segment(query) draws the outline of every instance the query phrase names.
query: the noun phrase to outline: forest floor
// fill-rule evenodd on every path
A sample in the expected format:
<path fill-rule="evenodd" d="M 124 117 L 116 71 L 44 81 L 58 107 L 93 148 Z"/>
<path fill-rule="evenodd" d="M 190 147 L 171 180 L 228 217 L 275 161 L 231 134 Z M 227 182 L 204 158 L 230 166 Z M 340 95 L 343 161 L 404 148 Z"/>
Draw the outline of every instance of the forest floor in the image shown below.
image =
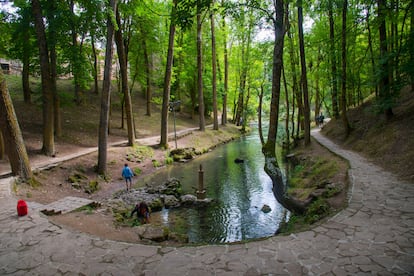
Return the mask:
<path fill-rule="evenodd" d="M 135 181 L 153 173 L 166 163 L 168 151 L 155 146 L 151 148 L 145 158 L 139 162 L 127 160 L 127 156 L 131 156 L 133 149 L 122 144 L 108 149 L 108 172 L 105 179 L 98 177 L 94 170 L 97 160 L 97 153 L 92 153 L 60 164 L 50 169 L 36 172 L 36 178 L 40 184 L 37 188 L 22 184 L 13 186 L 16 197 L 44 204 L 50 203 L 66 196 L 84 197 L 100 201 L 111 197 L 114 192 L 125 188 L 124 182 L 120 176 L 123 163 L 129 163 L 132 168 L 140 172 Z M 56 140 L 57 157 L 96 146 L 99 120 L 99 96 L 88 94 L 84 103 L 79 107 L 69 100 L 70 94 L 66 92 L 67 99 L 63 101 L 62 108 L 63 135 Z M 386 152 L 379 156 L 386 156 L 390 162 L 382 162 L 381 158 L 371 158 L 387 170 L 391 170 L 401 177 L 413 181 L 414 140 L 413 133 L 413 101 L 406 100 L 395 111 L 398 120 L 391 122 L 391 126 L 383 123 L 387 128 L 391 128 L 390 132 L 399 135 L 392 135 L 381 138 L 384 149 L 398 145 L 398 153 L 392 154 Z M 130 227 L 120 227 L 115 224 L 111 211 L 104 207 L 92 211 L 88 210 L 50 217 L 54 223 L 103 238 L 131 242 L 140 242 L 134 230 Z M 40 101 L 34 100 L 34 104 L 24 104 L 19 94 L 14 94 L 13 98 L 16 111 L 31 161 L 35 162 L 41 160 L 41 116 Z M 203 152 L 240 135 L 239 129 L 229 123 L 226 127 L 220 126 L 220 132 L 208 130 L 204 133 L 193 130 L 190 135 L 179 138 L 177 142 L 179 148 L 194 147 Z M 160 107 L 154 103 L 151 116 L 145 116 L 145 101 L 142 95 L 135 93 L 134 97 L 134 113 L 138 138 L 159 136 Z M 331 177 L 330 182 L 346 181 L 347 163 L 318 144 L 314 141 L 309 148 L 300 150 L 305 159 L 316 156 L 337 162 L 340 166 L 339 172 Z M 119 97 L 116 93 L 113 97 L 113 105 L 111 115 L 111 132 L 109 136 L 109 143 L 126 141 L 126 129 L 121 127 L 121 115 Z M 67 178 L 79 172 L 87 176 L 88 180 L 98 180 L 100 189 L 91 195 L 73 187 Z M 364 122 L 363 128 L 371 128 L 378 123 L 375 116 L 368 116 L 370 112 L 350 111 L 350 121 L 354 127 L 354 134 L 360 133 L 358 122 Z M 335 130 L 340 129 L 340 122 L 333 120 L 322 131 L 335 141 L 342 143 L 347 147 L 355 146 L 360 140 L 342 140 L 342 133 Z M 177 113 L 176 126 L 178 131 L 198 126 L 198 118 L 191 118 L 191 112 L 183 110 Z M 331 200 L 338 210 L 345 206 L 345 193 L 341 193 Z M 373 136 L 362 136 L 358 134 L 359 138 L 369 146 L 379 137 Z M 0 171 L 8 167 L 7 161 L 0 159 Z M 371 157 L 365 150 L 371 147 L 363 146 L 356 150 Z M 391 164 L 401 159 L 401 166 L 405 165 L 404 170 Z M 151 218 L 151 223 L 156 223 L 160 219 L 154 213 Z M 173 121 L 170 115 L 169 132 L 173 133 Z M 170 141 L 170 149 L 175 147 L 174 141 Z M 155 137 L 153 143 L 155 145 L 159 142 Z M 401 106 L 406 107 L 400 113 Z M 400 148 L 406 149 L 401 153 Z M 407 117 L 412 119 L 407 122 Z"/>

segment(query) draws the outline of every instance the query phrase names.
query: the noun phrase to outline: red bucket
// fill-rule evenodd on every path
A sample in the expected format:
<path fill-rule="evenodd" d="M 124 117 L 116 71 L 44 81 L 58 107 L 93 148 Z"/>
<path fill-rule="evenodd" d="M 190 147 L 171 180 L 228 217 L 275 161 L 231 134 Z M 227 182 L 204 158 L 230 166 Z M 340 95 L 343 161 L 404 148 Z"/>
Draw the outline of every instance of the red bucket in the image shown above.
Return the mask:
<path fill-rule="evenodd" d="M 17 210 L 18 216 L 23 216 L 27 215 L 28 211 L 28 207 L 26 202 L 23 200 L 18 200 L 17 205 Z"/>

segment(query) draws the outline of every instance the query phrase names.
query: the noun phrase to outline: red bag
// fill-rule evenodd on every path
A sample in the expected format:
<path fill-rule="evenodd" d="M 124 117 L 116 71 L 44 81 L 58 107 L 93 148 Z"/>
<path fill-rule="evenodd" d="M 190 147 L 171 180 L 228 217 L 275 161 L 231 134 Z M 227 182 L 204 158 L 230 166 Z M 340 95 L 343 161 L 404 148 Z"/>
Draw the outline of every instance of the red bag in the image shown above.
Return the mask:
<path fill-rule="evenodd" d="M 27 215 L 28 211 L 28 207 L 26 202 L 23 200 L 18 200 L 17 206 L 17 210 L 18 216 L 23 216 Z"/>

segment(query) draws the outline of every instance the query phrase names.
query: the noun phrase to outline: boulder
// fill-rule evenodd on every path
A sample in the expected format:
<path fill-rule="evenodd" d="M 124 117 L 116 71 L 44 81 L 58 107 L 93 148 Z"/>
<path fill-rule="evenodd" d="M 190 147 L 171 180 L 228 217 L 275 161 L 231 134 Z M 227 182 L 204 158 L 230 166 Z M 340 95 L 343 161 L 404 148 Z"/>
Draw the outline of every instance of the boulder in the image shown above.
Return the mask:
<path fill-rule="evenodd" d="M 171 195 L 162 195 L 161 197 L 162 201 L 163 199 L 164 207 L 168 209 L 171 208 L 178 207 L 180 206 L 180 202 L 175 196 Z"/>
<path fill-rule="evenodd" d="M 162 242 L 168 239 L 168 230 L 165 229 L 160 227 L 156 227 L 152 225 L 148 224 L 136 227 L 136 232 L 140 239 L 142 240 L 146 240 L 158 242 Z"/>
<path fill-rule="evenodd" d="M 181 203 L 184 206 L 190 206 L 194 205 L 197 200 L 197 197 L 195 195 L 189 194 L 185 194 L 187 195 L 183 195 L 180 197 Z"/>

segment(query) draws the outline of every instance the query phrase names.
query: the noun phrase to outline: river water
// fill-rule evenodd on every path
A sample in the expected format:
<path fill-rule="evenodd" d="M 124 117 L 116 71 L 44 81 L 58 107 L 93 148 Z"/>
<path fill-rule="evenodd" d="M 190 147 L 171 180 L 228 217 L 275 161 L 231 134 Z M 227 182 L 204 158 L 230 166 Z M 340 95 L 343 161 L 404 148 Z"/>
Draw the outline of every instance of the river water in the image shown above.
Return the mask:
<path fill-rule="evenodd" d="M 284 217 L 289 215 L 288 211 L 278 203 L 273 194 L 271 180 L 263 169 L 264 163 L 264 157 L 261 151 L 261 146 L 257 131 L 230 143 L 220 146 L 208 153 L 203 155 L 192 161 L 184 164 L 176 164 L 160 170 L 150 178 L 143 179 L 141 184 L 146 183 L 161 183 L 172 177 L 179 179 L 183 187 L 184 193 L 195 194 L 196 187 L 198 187 L 198 172 L 201 163 L 204 173 L 204 183 L 207 197 L 216 199 L 217 203 L 205 208 L 194 209 L 190 208 L 170 209 L 164 209 L 159 214 L 161 222 L 172 231 L 188 235 L 190 243 L 226 243 L 271 236 L 275 233 Z M 272 210 L 265 214 L 261 209 L 264 204 L 268 205 Z M 235 158 L 243 159 L 244 163 L 234 163 Z"/>

